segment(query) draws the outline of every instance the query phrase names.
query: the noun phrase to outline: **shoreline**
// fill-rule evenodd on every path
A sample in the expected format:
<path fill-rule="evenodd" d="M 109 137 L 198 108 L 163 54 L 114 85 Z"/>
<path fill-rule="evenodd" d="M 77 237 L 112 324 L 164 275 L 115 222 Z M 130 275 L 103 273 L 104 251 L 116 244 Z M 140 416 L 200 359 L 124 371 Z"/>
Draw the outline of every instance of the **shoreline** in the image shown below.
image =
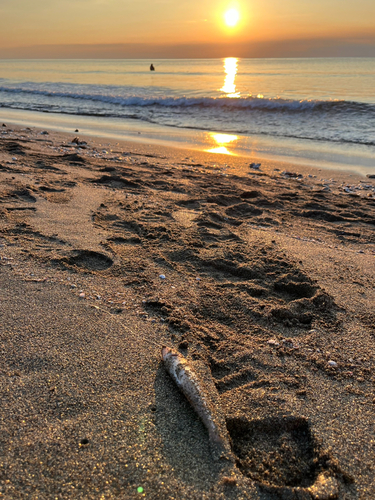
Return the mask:
<path fill-rule="evenodd" d="M 45 129 L 68 134 L 78 128 L 81 132 L 82 136 L 99 141 L 104 139 L 112 143 L 133 142 L 139 144 L 149 144 L 155 147 L 170 147 L 197 153 L 204 153 L 217 149 L 215 156 L 220 157 L 220 161 L 227 159 L 247 159 L 255 158 L 258 160 L 270 163 L 280 161 L 280 155 L 283 163 L 297 167 L 304 166 L 310 168 L 341 173 L 345 175 L 351 173 L 364 176 L 375 174 L 375 164 L 373 159 L 363 154 L 356 153 L 346 154 L 342 151 L 335 151 L 336 145 L 331 143 L 328 148 L 323 144 L 318 146 L 320 150 L 308 148 L 308 141 L 299 143 L 286 138 L 277 142 L 276 138 L 250 137 L 239 135 L 160 126 L 135 120 L 123 120 L 67 115 L 61 115 L 19 110 L 3 109 L 1 113 L 2 121 L 16 127 L 33 127 L 41 130 Z M 224 150 L 226 154 L 219 154 L 220 149 Z M 319 150 L 324 151 L 319 157 Z"/>
<path fill-rule="evenodd" d="M 112 141 L 74 133 L 58 133 L 48 130 L 7 126 L 0 133 L 0 302 L 2 306 L 0 387 L 4 396 L 0 417 L 0 445 L 3 451 L 0 498 L 24 498 L 28 495 L 63 498 L 240 499 L 263 500 L 292 498 L 366 500 L 375 496 L 373 452 L 374 373 L 375 180 L 357 174 L 322 170 L 278 162 L 244 158 L 126 141 Z M 212 459 L 205 427 L 169 377 L 161 361 L 161 345 L 177 348 L 211 387 L 231 437 L 236 463 L 230 470 Z"/>

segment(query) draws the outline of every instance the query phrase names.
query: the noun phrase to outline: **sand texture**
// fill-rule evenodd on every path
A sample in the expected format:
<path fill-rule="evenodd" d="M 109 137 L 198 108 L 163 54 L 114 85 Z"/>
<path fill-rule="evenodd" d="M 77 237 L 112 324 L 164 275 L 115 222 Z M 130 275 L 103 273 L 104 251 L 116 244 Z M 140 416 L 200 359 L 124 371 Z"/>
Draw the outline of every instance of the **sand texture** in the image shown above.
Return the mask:
<path fill-rule="evenodd" d="M 112 498 L 189 499 L 375 499 L 374 354 L 375 326 L 375 179 L 321 171 L 267 161 L 251 167 L 248 159 L 79 137 L 31 129 L 17 129 L 7 124 L 0 136 L 0 499 L 108 499 Z M 185 356 L 211 391 L 229 432 L 235 464 L 225 464 L 211 455 L 207 431 L 166 371 L 161 359 L 161 346 L 173 347 Z"/>

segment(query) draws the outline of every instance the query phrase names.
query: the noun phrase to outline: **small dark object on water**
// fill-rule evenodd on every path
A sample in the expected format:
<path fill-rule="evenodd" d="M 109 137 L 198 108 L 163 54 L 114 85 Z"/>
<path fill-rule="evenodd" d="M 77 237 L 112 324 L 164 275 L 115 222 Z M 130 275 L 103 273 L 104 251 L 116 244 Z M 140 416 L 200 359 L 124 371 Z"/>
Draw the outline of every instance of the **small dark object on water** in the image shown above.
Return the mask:
<path fill-rule="evenodd" d="M 375 178 L 375 174 L 367 174 L 367 177 L 371 179 L 374 179 Z"/>
<path fill-rule="evenodd" d="M 77 129 L 76 128 L 75 133 L 78 133 L 79 131 L 79 129 Z"/>
<path fill-rule="evenodd" d="M 155 68 L 152 63 L 150 66 L 150 71 L 155 71 Z"/>
<path fill-rule="evenodd" d="M 7 125 L 3 123 L 2 126 L 3 127 L 7 127 Z"/>

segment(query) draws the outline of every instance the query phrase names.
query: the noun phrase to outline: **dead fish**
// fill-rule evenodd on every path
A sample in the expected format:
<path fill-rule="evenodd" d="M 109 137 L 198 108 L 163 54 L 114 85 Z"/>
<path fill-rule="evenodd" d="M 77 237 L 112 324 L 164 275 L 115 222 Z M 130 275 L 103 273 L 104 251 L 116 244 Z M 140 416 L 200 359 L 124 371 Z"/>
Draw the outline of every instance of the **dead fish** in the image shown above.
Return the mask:
<path fill-rule="evenodd" d="M 211 399 L 203 384 L 196 373 L 183 355 L 172 349 L 164 346 L 162 349 L 162 356 L 166 369 L 181 391 L 188 400 L 208 430 L 210 443 L 213 456 L 216 459 L 225 459 L 233 462 L 234 458 L 231 450 L 229 434 L 226 427 L 225 420 L 217 406 L 212 404 Z"/>

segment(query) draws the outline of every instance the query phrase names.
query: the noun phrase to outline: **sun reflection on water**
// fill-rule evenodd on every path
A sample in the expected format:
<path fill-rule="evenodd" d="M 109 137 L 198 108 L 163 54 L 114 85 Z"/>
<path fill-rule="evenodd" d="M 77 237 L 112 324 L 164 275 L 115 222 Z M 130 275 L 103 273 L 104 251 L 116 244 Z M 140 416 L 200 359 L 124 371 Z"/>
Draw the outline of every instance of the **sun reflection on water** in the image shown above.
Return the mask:
<path fill-rule="evenodd" d="M 238 71 L 238 58 L 229 57 L 224 59 L 224 70 L 226 75 L 223 87 L 219 90 L 226 93 L 227 97 L 236 98 L 240 97 L 240 93 L 236 91 L 235 79 Z"/>
<path fill-rule="evenodd" d="M 227 144 L 232 143 L 238 140 L 238 136 L 229 134 L 217 133 L 209 133 L 209 138 L 214 141 L 217 145 L 217 147 L 211 149 L 207 149 L 206 152 L 215 153 L 225 154 L 230 155 L 234 155 L 234 153 L 228 150 L 226 146 Z"/>

